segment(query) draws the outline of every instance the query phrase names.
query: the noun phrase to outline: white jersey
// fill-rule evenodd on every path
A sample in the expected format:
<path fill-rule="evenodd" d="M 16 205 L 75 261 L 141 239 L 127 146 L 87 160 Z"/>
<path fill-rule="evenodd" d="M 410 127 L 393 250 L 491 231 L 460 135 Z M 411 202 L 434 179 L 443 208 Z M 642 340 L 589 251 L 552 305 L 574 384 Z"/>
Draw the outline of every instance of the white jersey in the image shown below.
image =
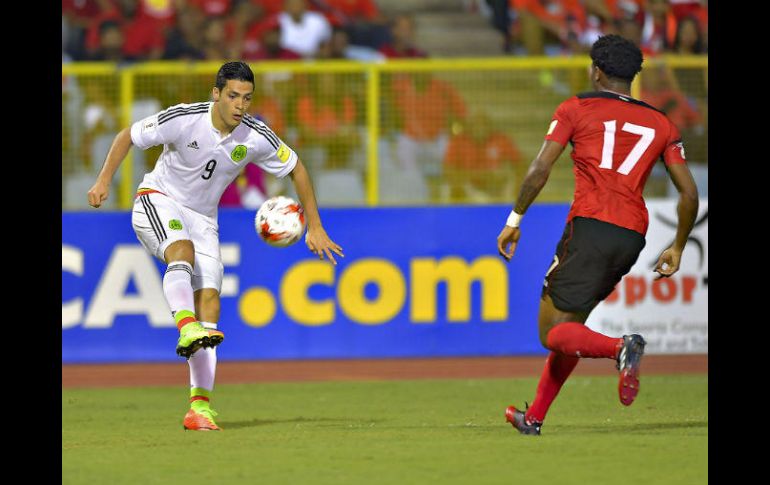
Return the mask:
<path fill-rule="evenodd" d="M 263 170 L 280 178 L 285 176 L 293 170 L 297 161 L 297 154 L 286 145 L 262 122 L 246 114 L 241 122 L 230 134 L 223 138 L 212 123 L 212 102 L 190 104 L 179 104 L 137 122 L 131 126 L 131 139 L 136 146 L 143 149 L 162 144 L 164 148 L 153 171 L 145 175 L 139 187 L 156 190 L 172 198 L 184 206 L 209 217 L 216 217 L 218 204 L 224 191 L 243 169 L 247 163 L 255 163 Z"/>

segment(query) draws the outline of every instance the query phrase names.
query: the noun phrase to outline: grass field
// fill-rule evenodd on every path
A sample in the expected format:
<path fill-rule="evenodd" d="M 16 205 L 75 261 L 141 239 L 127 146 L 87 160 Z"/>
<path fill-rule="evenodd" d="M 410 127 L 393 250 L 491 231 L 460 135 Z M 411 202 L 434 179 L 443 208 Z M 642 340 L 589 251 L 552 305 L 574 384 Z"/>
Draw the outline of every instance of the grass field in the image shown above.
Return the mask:
<path fill-rule="evenodd" d="M 409 483 L 472 484 L 704 484 L 708 482 L 708 375 L 701 375 L 642 376 L 642 391 L 633 406 L 626 408 L 618 402 L 615 377 L 575 377 L 569 380 L 551 409 L 541 437 L 521 436 L 503 419 L 505 405 L 520 405 L 534 395 L 537 379 L 436 380 L 218 385 L 212 401 L 222 432 L 184 432 L 181 423 L 187 408 L 185 387 L 160 387 L 105 389 L 63 389 L 62 394 L 62 484 L 300 484 L 309 483 L 348 484 Z"/>

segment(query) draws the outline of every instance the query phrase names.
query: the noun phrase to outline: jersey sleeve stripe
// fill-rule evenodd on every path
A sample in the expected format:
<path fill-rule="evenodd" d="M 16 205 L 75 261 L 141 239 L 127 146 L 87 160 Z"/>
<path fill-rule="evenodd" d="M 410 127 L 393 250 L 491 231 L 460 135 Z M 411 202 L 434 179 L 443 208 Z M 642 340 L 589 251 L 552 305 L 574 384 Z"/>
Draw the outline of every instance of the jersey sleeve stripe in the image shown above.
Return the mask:
<path fill-rule="evenodd" d="M 253 124 L 249 122 L 244 119 L 243 122 L 249 127 L 253 129 L 262 135 L 276 150 L 280 147 L 279 143 L 272 137 L 267 132 L 266 128 Z"/>
<path fill-rule="evenodd" d="M 207 111 L 207 107 L 199 107 L 195 108 L 191 108 L 182 110 L 176 110 L 172 112 L 166 113 L 158 117 L 159 121 L 163 121 L 173 116 L 186 113 L 195 112 Z"/>
<path fill-rule="evenodd" d="M 264 132 L 266 135 L 271 137 L 276 144 L 280 145 L 281 143 L 280 139 L 274 133 L 266 124 L 247 115 L 249 117 L 245 119 L 250 123 L 249 127 L 253 125 L 254 129 Z"/>
<path fill-rule="evenodd" d="M 171 108 L 162 113 L 158 115 L 158 120 L 161 121 L 175 114 L 193 111 L 198 111 L 202 109 L 208 109 L 208 104 L 197 104 L 187 107 L 183 107 Z"/>
<path fill-rule="evenodd" d="M 165 110 L 158 115 L 159 119 L 164 117 L 177 112 L 190 110 L 193 109 L 197 109 L 208 105 L 208 103 L 198 103 L 187 106 L 182 106 L 172 107 Z"/>
<path fill-rule="evenodd" d="M 158 121 L 158 125 L 160 125 L 164 123 L 180 116 L 181 116 L 206 113 L 208 110 L 206 107 L 205 109 L 201 109 L 197 110 L 182 112 L 174 114 L 163 119 Z"/>

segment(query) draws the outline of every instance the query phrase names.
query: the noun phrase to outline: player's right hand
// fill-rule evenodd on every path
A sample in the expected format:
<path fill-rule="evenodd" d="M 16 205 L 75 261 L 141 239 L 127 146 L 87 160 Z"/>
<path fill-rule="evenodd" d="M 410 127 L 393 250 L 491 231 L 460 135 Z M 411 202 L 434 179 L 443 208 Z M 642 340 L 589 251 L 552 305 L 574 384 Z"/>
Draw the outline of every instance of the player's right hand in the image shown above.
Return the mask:
<path fill-rule="evenodd" d="M 497 239 L 498 253 L 509 262 L 515 251 L 521 232 L 519 227 L 514 228 L 506 225 L 501 232 Z M 510 249 L 507 248 L 510 244 Z"/>
<path fill-rule="evenodd" d="M 104 184 L 97 182 L 92 187 L 87 193 L 88 197 L 88 201 L 90 206 L 97 208 L 108 198 L 109 192 L 109 185 Z"/>
<path fill-rule="evenodd" d="M 678 271 L 681 259 L 682 251 L 676 249 L 672 246 L 663 251 L 659 258 L 654 271 L 660 274 L 656 279 L 664 277 L 669 277 Z"/>

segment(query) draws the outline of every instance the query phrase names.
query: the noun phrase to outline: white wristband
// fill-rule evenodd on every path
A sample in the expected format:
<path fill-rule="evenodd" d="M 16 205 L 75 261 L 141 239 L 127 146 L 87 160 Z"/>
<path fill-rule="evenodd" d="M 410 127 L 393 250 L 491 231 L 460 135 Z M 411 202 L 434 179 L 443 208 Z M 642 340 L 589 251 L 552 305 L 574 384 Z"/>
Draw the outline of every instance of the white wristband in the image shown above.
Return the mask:
<path fill-rule="evenodd" d="M 523 215 L 521 215 L 512 210 L 506 222 L 507 226 L 515 228 L 519 227 L 521 221 L 523 217 Z"/>

